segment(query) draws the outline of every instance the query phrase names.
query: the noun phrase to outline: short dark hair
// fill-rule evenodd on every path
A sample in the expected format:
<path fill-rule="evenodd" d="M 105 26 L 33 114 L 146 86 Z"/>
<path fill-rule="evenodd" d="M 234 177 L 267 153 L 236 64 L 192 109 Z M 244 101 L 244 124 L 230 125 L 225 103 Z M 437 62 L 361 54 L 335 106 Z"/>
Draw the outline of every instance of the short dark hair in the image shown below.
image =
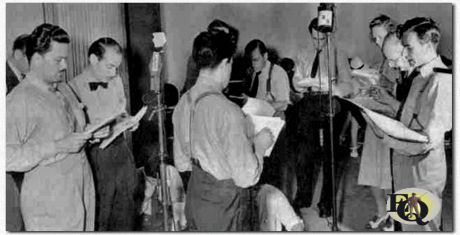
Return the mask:
<path fill-rule="evenodd" d="M 389 33 L 392 32 L 394 32 L 396 30 L 396 26 L 394 21 L 388 16 L 383 14 L 380 14 L 380 15 L 371 20 L 369 24 L 369 29 L 372 30 L 372 28 L 376 27 L 377 26 L 384 26 Z"/>
<path fill-rule="evenodd" d="M 220 32 L 218 31 L 224 32 L 230 35 L 231 41 L 236 45 L 238 41 L 239 37 L 239 31 L 234 27 L 223 21 L 219 19 L 214 19 L 208 26 L 207 28 L 208 32 L 213 33 Z"/>
<path fill-rule="evenodd" d="M 14 40 L 12 49 L 14 54 L 14 51 L 19 50 L 23 53 L 25 54 L 28 40 L 29 36 L 28 34 L 23 34 L 19 36 Z"/>
<path fill-rule="evenodd" d="M 262 41 L 258 39 L 254 39 L 247 44 L 245 48 L 245 56 L 250 57 L 252 52 L 258 49 L 259 51 L 262 55 L 266 53 L 267 53 L 267 49 L 265 45 Z"/>
<path fill-rule="evenodd" d="M 104 37 L 98 39 L 91 44 L 88 50 L 88 57 L 92 54 L 93 54 L 100 60 L 102 59 L 105 53 L 107 47 L 110 47 L 115 49 L 117 53 L 122 53 L 122 49 L 118 42 L 112 38 L 108 37 Z"/>
<path fill-rule="evenodd" d="M 46 53 L 50 51 L 51 43 L 53 41 L 60 43 L 70 43 L 70 38 L 67 32 L 63 29 L 56 25 L 48 24 L 49 23 L 44 23 L 35 28 L 28 38 L 27 42 L 26 51 L 26 55 L 30 63 L 31 57 L 36 53 L 40 53 L 38 54 L 42 55 Z"/>
<path fill-rule="evenodd" d="M 398 27 L 398 37 L 401 38 L 407 32 L 415 32 L 419 40 L 423 43 L 431 42 L 436 45 L 440 42 L 441 34 L 439 28 L 437 24 L 433 19 L 426 17 L 414 17 L 414 18 L 407 20 L 405 23 Z"/>
<path fill-rule="evenodd" d="M 318 28 L 318 18 L 316 17 L 310 21 L 308 28 L 309 33 L 312 34 L 312 30 L 314 29 L 315 31 L 319 31 Z"/>
<path fill-rule="evenodd" d="M 214 69 L 224 59 L 231 59 L 236 51 L 236 44 L 233 43 L 230 35 L 226 33 L 221 31 L 213 33 L 207 32 L 201 32 L 194 40 L 193 46 L 192 57 L 196 64 L 198 69 L 209 68 Z"/>

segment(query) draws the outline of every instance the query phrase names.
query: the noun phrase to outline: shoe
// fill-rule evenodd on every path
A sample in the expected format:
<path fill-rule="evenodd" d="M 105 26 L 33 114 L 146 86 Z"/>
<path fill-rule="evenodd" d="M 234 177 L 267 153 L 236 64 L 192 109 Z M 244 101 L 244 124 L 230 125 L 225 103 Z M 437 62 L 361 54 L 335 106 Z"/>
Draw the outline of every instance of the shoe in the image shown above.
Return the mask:
<path fill-rule="evenodd" d="M 318 205 L 319 211 L 319 217 L 322 218 L 326 218 L 331 216 L 332 214 L 332 212 L 330 208 L 323 205 Z"/>
<path fill-rule="evenodd" d="M 358 151 L 358 147 L 351 147 L 350 157 L 357 158 L 359 156 Z"/>
<path fill-rule="evenodd" d="M 393 219 L 392 221 L 392 218 L 388 217 L 383 225 L 381 229 L 383 230 L 381 231 L 395 231 Z"/>
<path fill-rule="evenodd" d="M 383 216 L 377 216 L 377 215 L 372 218 L 366 225 L 366 229 L 376 229 L 380 227 L 384 228 L 383 227 L 386 222 L 388 218 L 389 220 L 389 214 L 387 214 Z"/>

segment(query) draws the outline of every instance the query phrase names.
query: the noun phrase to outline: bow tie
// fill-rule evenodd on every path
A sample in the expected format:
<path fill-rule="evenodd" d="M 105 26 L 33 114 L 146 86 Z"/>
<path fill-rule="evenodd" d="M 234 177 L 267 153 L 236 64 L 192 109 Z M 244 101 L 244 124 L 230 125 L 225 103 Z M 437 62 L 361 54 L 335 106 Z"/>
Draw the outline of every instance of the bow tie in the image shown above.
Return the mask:
<path fill-rule="evenodd" d="M 108 87 L 108 83 L 106 82 L 89 82 L 89 86 L 91 91 L 93 91 L 97 90 L 99 86 L 100 86 L 105 89 Z"/>

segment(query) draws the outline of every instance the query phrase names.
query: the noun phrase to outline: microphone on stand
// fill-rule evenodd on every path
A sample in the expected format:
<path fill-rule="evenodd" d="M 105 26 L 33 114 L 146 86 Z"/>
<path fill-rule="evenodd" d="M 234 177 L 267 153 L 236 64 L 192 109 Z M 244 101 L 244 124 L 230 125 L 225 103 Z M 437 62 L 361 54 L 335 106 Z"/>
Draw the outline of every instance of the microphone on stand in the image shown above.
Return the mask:
<path fill-rule="evenodd" d="M 329 111 L 328 109 L 329 127 L 330 156 L 331 166 L 330 164 L 331 169 L 332 195 L 332 231 L 338 231 L 337 220 L 337 205 L 336 201 L 335 178 L 334 139 L 333 122 L 333 115 L 332 90 L 332 71 L 336 71 L 330 68 L 330 50 L 329 46 L 331 37 L 331 35 L 334 31 L 334 9 L 335 5 L 332 3 L 321 3 L 318 7 L 318 31 L 326 35 L 326 45 L 328 85 L 328 95 Z M 324 135 L 322 127 L 320 130 L 320 144 L 323 145 L 323 133 Z M 323 163 L 323 167 L 326 167 Z"/>

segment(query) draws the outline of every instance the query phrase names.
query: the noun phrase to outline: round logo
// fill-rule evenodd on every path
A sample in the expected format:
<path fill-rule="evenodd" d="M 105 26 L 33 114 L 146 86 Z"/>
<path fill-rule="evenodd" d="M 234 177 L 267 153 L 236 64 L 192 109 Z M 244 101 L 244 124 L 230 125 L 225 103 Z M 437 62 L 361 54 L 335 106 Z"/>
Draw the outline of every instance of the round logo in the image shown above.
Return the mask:
<path fill-rule="evenodd" d="M 423 189 L 415 188 L 407 188 L 396 192 L 396 193 L 390 195 L 387 201 L 387 210 L 390 216 L 395 220 L 400 222 L 404 224 L 417 225 L 425 225 L 431 220 L 435 218 L 439 213 L 441 209 L 441 203 L 439 199 L 435 195 L 428 191 Z"/>

